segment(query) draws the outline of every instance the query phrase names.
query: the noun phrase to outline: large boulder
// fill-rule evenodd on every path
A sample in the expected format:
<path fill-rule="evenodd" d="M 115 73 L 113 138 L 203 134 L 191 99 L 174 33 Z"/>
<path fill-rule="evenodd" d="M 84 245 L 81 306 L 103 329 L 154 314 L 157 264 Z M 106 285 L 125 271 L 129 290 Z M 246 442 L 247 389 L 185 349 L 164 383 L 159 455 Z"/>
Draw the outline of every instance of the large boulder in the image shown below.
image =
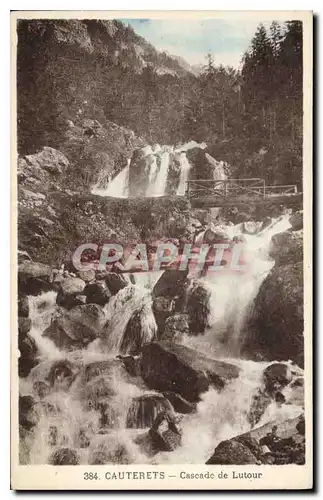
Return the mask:
<path fill-rule="evenodd" d="M 32 369 L 38 364 L 40 355 L 35 341 L 28 333 L 21 336 L 19 331 L 18 343 L 18 347 L 20 354 L 18 361 L 18 371 L 19 377 L 27 377 Z"/>
<path fill-rule="evenodd" d="M 210 326 L 209 322 L 209 318 L 211 311 L 210 306 L 211 292 L 201 283 L 197 282 L 189 289 L 187 302 L 188 320 L 189 330 L 190 334 L 195 335 L 200 335 L 205 333 L 206 328 Z"/>
<path fill-rule="evenodd" d="M 239 373 L 239 369 L 235 366 L 228 363 L 213 360 L 198 352 L 185 346 L 177 344 L 155 342 L 150 344 L 145 345 L 142 350 L 141 369 L 142 378 L 151 389 L 162 391 L 170 391 L 175 392 L 191 402 L 199 401 L 201 394 L 207 390 L 212 383 L 217 389 L 222 389 L 229 380 L 238 377 Z"/>
<path fill-rule="evenodd" d="M 98 281 L 96 282 L 87 284 L 83 292 L 86 297 L 87 303 L 93 303 L 101 305 L 105 304 L 109 301 L 111 297 L 111 293 L 106 284 L 105 281 Z"/>
<path fill-rule="evenodd" d="M 282 233 L 278 233 L 273 236 L 270 243 L 269 254 L 271 258 L 275 260 L 275 264 L 279 266 L 282 265 L 295 263 L 303 261 L 303 229 L 298 231 L 287 231 Z"/>
<path fill-rule="evenodd" d="M 295 418 L 282 421 L 274 421 L 257 428 L 249 432 L 235 437 L 229 440 L 221 442 L 216 448 L 212 456 L 206 463 L 209 464 L 226 465 L 263 464 L 279 465 L 288 464 L 296 464 L 303 465 L 305 462 L 305 424 L 304 415 L 302 414 Z"/>
<path fill-rule="evenodd" d="M 184 296 L 189 282 L 187 278 L 188 270 L 183 271 L 177 270 L 165 270 L 161 276 L 154 286 L 152 294 L 154 298 L 161 296 L 171 298 L 180 297 Z"/>
<path fill-rule="evenodd" d="M 128 411 L 126 421 L 126 427 L 131 428 L 144 428 L 151 427 L 158 414 L 162 412 L 167 412 L 173 415 L 174 410 L 170 402 L 163 395 L 157 394 L 146 394 L 133 399 Z"/>
<path fill-rule="evenodd" d="M 69 166 L 69 162 L 67 158 L 59 151 L 53 148 L 49 147 L 44 147 L 43 150 L 38 153 L 31 155 L 27 155 L 24 159 L 28 166 L 31 167 L 33 172 L 38 172 L 42 169 L 53 175 L 58 175 L 62 174 L 65 168 Z"/>
<path fill-rule="evenodd" d="M 18 284 L 19 294 L 26 295 L 39 295 L 40 293 L 52 290 L 53 286 L 51 281 L 52 275 L 52 271 L 50 266 L 37 262 L 25 260 L 18 268 Z"/>
<path fill-rule="evenodd" d="M 84 289 L 86 285 L 82 279 L 76 277 L 72 277 L 68 276 L 59 281 L 58 288 L 57 298 L 56 300 L 57 304 L 67 309 L 70 309 L 80 305 L 84 304 L 83 297 Z"/>
<path fill-rule="evenodd" d="M 261 354 L 270 360 L 294 360 L 299 366 L 303 366 L 304 354 L 304 343 L 303 332 L 304 328 L 303 309 L 303 263 L 297 263 L 281 266 L 275 266 L 264 281 L 255 300 L 247 330 L 248 334 L 244 348 L 251 356 L 256 353 Z"/>
<path fill-rule="evenodd" d="M 168 411 L 164 411 L 159 413 L 156 417 L 150 430 L 148 434 L 151 441 L 152 447 L 154 451 L 167 451 L 169 452 L 174 450 L 181 445 L 181 431 L 177 425 L 174 415 Z"/>
<path fill-rule="evenodd" d="M 130 318 L 124 331 L 120 345 L 119 350 L 121 354 L 129 354 L 134 355 L 139 354 L 143 345 L 154 340 L 157 332 L 157 326 L 149 304 L 145 304 L 134 312 Z"/>
<path fill-rule="evenodd" d="M 60 349 L 75 349 L 84 347 L 96 338 L 100 337 L 105 321 L 105 316 L 100 306 L 96 304 L 88 304 L 78 306 L 70 310 L 65 312 L 51 323 L 51 325 L 43 332 L 43 336 L 50 338 Z"/>
<path fill-rule="evenodd" d="M 216 448 L 213 454 L 210 458 L 205 464 L 212 465 L 236 465 L 257 464 L 257 458 L 246 445 L 234 439 L 222 441 Z"/>
<path fill-rule="evenodd" d="M 286 387 L 292 380 L 292 373 L 289 365 L 282 363 L 273 363 L 265 369 L 263 373 L 263 377 L 265 385 L 265 387 L 269 394 L 273 394 L 276 391 L 280 391 Z"/>

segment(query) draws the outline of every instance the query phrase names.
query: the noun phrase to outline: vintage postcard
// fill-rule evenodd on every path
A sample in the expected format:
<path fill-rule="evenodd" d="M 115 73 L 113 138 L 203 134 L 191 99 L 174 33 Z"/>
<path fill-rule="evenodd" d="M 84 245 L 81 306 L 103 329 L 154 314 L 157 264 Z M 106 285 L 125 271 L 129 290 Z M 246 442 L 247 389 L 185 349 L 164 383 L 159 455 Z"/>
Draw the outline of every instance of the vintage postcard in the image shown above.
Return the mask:
<path fill-rule="evenodd" d="M 11 15 L 12 77 L 12 217 L 11 488 L 17 490 L 189 490 L 312 489 L 312 154 L 312 13 L 308 11 L 98 11 L 16 11 Z"/>

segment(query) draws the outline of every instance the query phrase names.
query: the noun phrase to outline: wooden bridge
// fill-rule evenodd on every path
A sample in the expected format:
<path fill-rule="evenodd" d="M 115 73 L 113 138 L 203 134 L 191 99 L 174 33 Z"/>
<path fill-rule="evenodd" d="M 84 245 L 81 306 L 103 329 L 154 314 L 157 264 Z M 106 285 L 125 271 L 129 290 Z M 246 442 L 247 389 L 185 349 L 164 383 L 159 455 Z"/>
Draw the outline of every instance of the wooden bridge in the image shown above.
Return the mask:
<path fill-rule="evenodd" d="M 298 193 L 296 185 L 266 185 L 264 179 L 258 178 L 251 178 L 247 179 L 233 179 L 221 180 L 201 179 L 187 181 L 185 194 L 193 207 L 207 207 L 236 206 L 248 204 L 275 204 L 292 205 L 296 203 L 302 203 L 302 193 Z"/>

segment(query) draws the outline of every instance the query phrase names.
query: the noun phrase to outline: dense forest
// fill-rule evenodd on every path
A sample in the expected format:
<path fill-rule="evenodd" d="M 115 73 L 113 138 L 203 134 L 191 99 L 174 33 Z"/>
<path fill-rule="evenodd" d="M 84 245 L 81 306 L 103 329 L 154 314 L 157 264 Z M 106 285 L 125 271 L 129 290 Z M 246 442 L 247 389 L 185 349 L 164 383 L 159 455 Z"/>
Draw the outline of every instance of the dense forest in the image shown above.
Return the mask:
<path fill-rule="evenodd" d="M 22 21 L 18 27 L 18 53 L 17 68 L 18 90 L 18 145 L 20 154 L 32 153 L 45 145 L 59 148 L 64 139 L 68 121 L 75 123 L 82 117 L 98 120 L 102 124 L 109 121 L 133 130 L 137 136 L 150 143 L 175 144 L 194 139 L 207 142 L 214 158 L 230 163 L 234 174 L 240 177 L 264 177 L 267 182 L 281 184 L 302 183 L 302 22 L 289 21 L 281 25 L 274 21 L 269 30 L 259 26 L 244 57 L 241 70 L 215 65 L 210 54 L 206 58 L 206 65 L 198 76 L 180 65 L 177 60 L 157 51 L 131 29 L 119 22 L 82 21 L 81 25 L 70 24 L 67 36 L 65 26 L 57 26 L 67 21 Z"/>

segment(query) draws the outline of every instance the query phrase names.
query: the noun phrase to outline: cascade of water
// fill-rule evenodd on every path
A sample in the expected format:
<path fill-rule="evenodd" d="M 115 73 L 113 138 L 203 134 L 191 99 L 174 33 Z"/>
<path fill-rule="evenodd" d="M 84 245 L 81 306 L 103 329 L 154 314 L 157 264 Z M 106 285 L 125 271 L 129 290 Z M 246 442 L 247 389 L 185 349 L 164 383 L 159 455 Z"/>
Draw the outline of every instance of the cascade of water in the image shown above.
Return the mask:
<path fill-rule="evenodd" d="M 176 195 L 184 196 L 185 195 L 186 185 L 186 181 L 187 183 L 189 177 L 189 173 L 191 166 L 187 158 L 185 153 L 183 152 L 181 155 L 180 159 L 181 167 L 179 183 Z"/>
<path fill-rule="evenodd" d="M 258 234 L 252 235 L 245 235 L 247 251 L 246 272 L 238 272 L 233 270 L 229 272 L 218 271 L 210 273 L 198 280 L 210 293 L 211 297 L 210 301 L 211 311 L 209 322 L 211 326 L 203 337 L 186 337 L 184 342 L 188 345 L 206 353 L 215 352 L 224 355 L 232 354 L 236 356 L 240 355 L 241 340 L 240 336 L 249 312 L 249 308 L 256 296 L 262 283 L 275 263 L 268 258 L 269 244 L 273 235 L 286 230 L 291 226 L 287 215 L 278 219 Z M 230 227 L 232 235 L 237 233 L 234 226 Z M 203 233 L 198 236 L 199 240 L 203 237 Z"/>
<path fill-rule="evenodd" d="M 130 159 L 127 160 L 127 166 L 122 169 L 117 175 L 108 185 L 106 188 L 102 188 L 95 186 L 92 190 L 92 194 L 103 196 L 107 196 L 123 198 L 127 198 L 129 194 L 129 175 Z"/>

